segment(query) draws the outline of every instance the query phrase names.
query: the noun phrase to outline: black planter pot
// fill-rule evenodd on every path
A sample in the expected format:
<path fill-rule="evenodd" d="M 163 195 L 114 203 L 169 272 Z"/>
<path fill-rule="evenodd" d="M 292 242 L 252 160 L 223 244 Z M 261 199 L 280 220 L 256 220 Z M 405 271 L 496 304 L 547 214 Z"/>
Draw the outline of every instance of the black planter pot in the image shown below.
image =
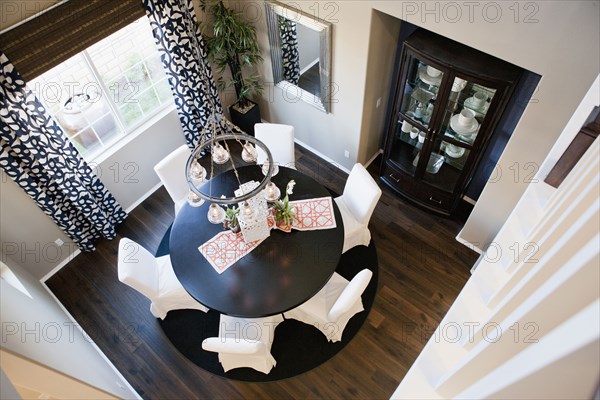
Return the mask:
<path fill-rule="evenodd" d="M 254 136 L 254 125 L 261 122 L 260 112 L 258 104 L 251 102 L 253 105 L 253 107 L 245 113 L 242 113 L 236 109 L 235 109 L 233 105 L 229 107 L 229 110 L 232 122 L 249 135 Z"/>

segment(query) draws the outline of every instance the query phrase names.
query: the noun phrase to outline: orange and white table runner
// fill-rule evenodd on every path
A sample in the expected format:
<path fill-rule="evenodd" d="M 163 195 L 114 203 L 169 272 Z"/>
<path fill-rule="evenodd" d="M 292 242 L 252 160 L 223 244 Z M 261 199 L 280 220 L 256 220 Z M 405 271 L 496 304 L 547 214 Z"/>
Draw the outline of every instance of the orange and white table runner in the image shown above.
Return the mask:
<path fill-rule="evenodd" d="M 270 229 L 279 229 L 288 233 L 293 229 L 304 231 L 309 230 L 331 229 L 336 227 L 333 205 L 333 201 L 331 197 L 321 197 L 323 198 L 290 201 L 289 204 L 297 210 L 291 226 L 277 226 L 273 216 L 268 216 L 268 221 Z M 233 264 L 257 247 L 264 240 L 259 240 L 249 243 L 245 242 L 241 233 L 235 233 L 228 230 L 219 233 L 198 248 L 200 252 L 209 262 L 213 267 L 217 273 L 221 274 Z"/>
<path fill-rule="evenodd" d="M 219 233 L 198 248 L 201 254 L 206 258 L 216 271 L 220 274 L 259 245 L 263 241 L 259 240 L 249 243 L 245 243 L 242 233 L 235 233 L 229 230 L 227 230 Z"/>
<path fill-rule="evenodd" d="M 296 210 L 296 214 L 292 223 L 292 228 L 299 230 L 308 230 L 331 229 L 336 227 L 333 205 L 333 201 L 331 197 L 322 197 L 322 198 L 302 200 L 290 201 L 290 203 Z"/>

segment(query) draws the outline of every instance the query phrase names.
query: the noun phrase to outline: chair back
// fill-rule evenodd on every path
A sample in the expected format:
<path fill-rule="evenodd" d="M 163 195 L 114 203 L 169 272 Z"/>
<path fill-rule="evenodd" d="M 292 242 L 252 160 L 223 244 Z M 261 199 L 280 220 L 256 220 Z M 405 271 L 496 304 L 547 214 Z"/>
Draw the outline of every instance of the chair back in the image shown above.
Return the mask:
<path fill-rule="evenodd" d="M 159 272 L 155 257 L 143 247 L 132 240 L 127 238 L 122 238 L 119 243 L 118 260 L 118 276 L 119 280 L 141 293 L 152 300 L 158 296 L 159 282 Z"/>
<path fill-rule="evenodd" d="M 173 201 L 176 202 L 187 196 L 189 189 L 185 176 L 185 168 L 187 161 L 191 154 L 190 148 L 186 145 L 182 145 L 182 146 L 173 151 L 157 164 L 155 165 L 154 170 L 159 177 Z"/>
<path fill-rule="evenodd" d="M 361 297 L 369 283 L 373 274 L 371 270 L 367 269 L 363 269 L 352 279 L 344 289 L 333 305 L 328 314 L 328 321 L 336 321 L 341 316 L 348 312 Z"/>
<path fill-rule="evenodd" d="M 345 185 L 342 197 L 344 202 L 358 222 L 363 224 L 367 224 L 382 193 L 382 191 L 363 165 L 356 163 L 352 169 Z"/>
<path fill-rule="evenodd" d="M 280 166 L 295 168 L 294 137 L 294 127 L 288 125 L 264 123 L 257 123 L 255 126 L 255 137 L 266 145 L 272 153 L 273 161 Z M 267 158 L 265 152 L 261 149 L 257 147 L 257 151 L 258 155 L 257 160 L 258 164 L 263 164 Z"/>
<path fill-rule="evenodd" d="M 216 352 L 222 354 L 226 354 L 263 355 L 268 353 L 268 349 L 263 342 L 256 340 L 251 340 L 236 338 L 227 338 L 213 337 L 205 339 L 202 343 L 202 348 L 207 351 Z"/>

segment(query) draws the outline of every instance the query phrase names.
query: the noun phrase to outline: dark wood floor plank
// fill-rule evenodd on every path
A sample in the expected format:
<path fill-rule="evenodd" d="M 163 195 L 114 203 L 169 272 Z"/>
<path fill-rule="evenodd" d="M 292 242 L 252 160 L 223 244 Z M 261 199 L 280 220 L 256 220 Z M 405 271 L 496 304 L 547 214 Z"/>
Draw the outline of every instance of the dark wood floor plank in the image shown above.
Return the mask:
<path fill-rule="evenodd" d="M 118 281 L 117 276 L 118 239 L 128 237 L 154 252 L 174 218 L 173 202 L 162 187 L 137 207 L 117 230 L 118 237 L 112 241 L 98 240 L 96 252 L 81 254 L 46 282 L 51 290 L 142 397 L 150 399 L 193 398 L 198 399 L 311 398 L 389 398 L 464 285 L 477 255 L 454 240 L 464 222 L 433 215 L 398 197 L 385 188 L 371 220 L 370 229 L 377 248 L 379 263 L 378 293 L 369 317 L 355 338 L 336 356 L 317 368 L 294 378 L 268 383 L 250 383 L 234 381 L 213 375 L 199 368 L 180 354 L 167 339 L 156 320 L 150 313 L 148 299 Z M 296 152 L 297 168 L 337 193 L 341 193 L 348 175 L 298 146 Z M 368 170 L 377 178 L 377 165 L 373 164 Z"/>

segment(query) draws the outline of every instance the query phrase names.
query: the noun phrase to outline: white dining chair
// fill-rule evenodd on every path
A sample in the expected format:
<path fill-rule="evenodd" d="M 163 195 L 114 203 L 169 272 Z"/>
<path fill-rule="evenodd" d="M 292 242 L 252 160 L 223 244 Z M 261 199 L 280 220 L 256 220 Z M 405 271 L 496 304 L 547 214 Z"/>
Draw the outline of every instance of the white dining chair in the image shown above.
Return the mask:
<path fill-rule="evenodd" d="M 176 215 L 187 200 L 189 189 L 185 176 L 185 168 L 187 161 L 192 153 L 187 145 L 183 145 L 169 154 L 157 164 L 155 165 L 154 169 L 175 204 L 175 213 Z"/>
<path fill-rule="evenodd" d="M 341 340 L 345 328 L 350 319 L 356 314 L 364 310 L 361 296 L 371 280 L 373 273 L 368 269 L 362 269 L 350 282 L 336 272 L 321 290 L 309 300 L 297 307 L 284 313 L 285 319 L 296 319 L 309 325 L 313 325 L 323 333 L 329 341 L 336 342 Z"/>
<path fill-rule="evenodd" d="M 201 345 L 204 350 L 218 353 L 219 360 L 225 372 L 235 368 L 247 367 L 268 374 L 277 363 L 270 352 L 274 337 L 275 327 L 284 320 L 280 313 L 271 317 L 251 319 L 233 317 L 225 315 L 220 316 L 219 336 L 205 339 Z"/>
<path fill-rule="evenodd" d="M 118 277 L 121 282 L 131 287 L 151 300 L 150 311 L 155 317 L 164 319 L 169 311 L 179 309 L 193 309 L 208 312 L 209 309 L 191 297 L 178 280 L 174 272 L 168 255 L 156 258 L 143 247 L 132 240 L 127 238 L 122 238 L 119 243 L 118 260 Z"/>
<path fill-rule="evenodd" d="M 352 169 L 344 188 L 343 194 L 335 199 L 341 214 L 344 226 L 344 241 L 342 253 L 358 245 L 368 246 L 371 240 L 371 236 L 368 226 L 369 221 L 382 192 L 378 185 L 365 168 L 357 162 Z"/>
<path fill-rule="evenodd" d="M 265 123 L 257 123 L 255 126 L 255 137 L 264 143 L 268 147 L 272 154 L 273 162 L 280 166 L 283 166 L 295 169 L 294 136 L 294 127 L 289 125 Z M 265 152 L 257 146 L 258 158 L 257 156 L 257 163 L 262 165 L 267 158 Z"/>

